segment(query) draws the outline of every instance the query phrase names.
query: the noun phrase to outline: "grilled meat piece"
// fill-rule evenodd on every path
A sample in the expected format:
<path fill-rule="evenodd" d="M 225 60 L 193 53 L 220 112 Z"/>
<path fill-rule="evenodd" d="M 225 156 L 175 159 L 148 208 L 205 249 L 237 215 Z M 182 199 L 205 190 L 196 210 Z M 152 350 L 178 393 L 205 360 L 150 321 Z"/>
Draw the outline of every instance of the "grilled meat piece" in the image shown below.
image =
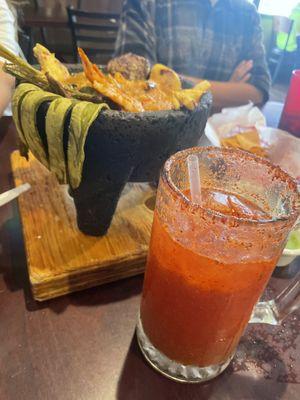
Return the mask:
<path fill-rule="evenodd" d="M 114 74 L 118 72 L 122 74 L 126 79 L 133 80 L 145 80 L 148 78 L 150 71 L 150 64 L 148 60 L 143 57 L 137 55 L 132 53 L 128 53 L 113 59 L 107 64 L 107 69 L 109 73 Z"/>

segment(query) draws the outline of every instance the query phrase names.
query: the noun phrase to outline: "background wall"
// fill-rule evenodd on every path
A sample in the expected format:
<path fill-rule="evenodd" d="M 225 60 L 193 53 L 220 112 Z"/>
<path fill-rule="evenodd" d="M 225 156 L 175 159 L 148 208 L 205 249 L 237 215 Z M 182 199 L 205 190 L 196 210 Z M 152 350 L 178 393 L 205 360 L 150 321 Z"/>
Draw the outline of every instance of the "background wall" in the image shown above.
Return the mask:
<path fill-rule="evenodd" d="M 292 10 L 300 1 L 298 0 L 260 0 L 259 11 L 259 12 L 263 14 L 276 15 L 288 16 L 290 15 Z"/>

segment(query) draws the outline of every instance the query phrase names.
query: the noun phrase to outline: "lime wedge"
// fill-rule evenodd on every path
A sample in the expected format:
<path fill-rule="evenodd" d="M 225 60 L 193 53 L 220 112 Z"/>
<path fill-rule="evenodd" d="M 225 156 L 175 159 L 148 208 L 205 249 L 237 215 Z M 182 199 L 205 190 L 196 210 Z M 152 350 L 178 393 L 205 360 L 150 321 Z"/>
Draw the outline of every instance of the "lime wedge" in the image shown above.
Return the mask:
<path fill-rule="evenodd" d="M 300 230 L 295 230 L 290 233 L 286 247 L 288 249 L 293 250 L 300 249 Z"/>

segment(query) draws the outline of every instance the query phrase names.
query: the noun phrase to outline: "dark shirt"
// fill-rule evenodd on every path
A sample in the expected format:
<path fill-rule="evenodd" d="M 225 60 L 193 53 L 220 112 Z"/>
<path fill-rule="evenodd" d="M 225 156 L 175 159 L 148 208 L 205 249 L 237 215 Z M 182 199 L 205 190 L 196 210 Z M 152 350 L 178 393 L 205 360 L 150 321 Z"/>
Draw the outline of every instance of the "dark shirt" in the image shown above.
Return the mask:
<path fill-rule="evenodd" d="M 252 76 L 249 83 L 261 90 L 266 101 L 268 97 L 270 78 L 266 62 L 259 16 L 254 5 L 245 0 L 219 0 L 213 8 L 209 0 L 125 0 L 121 20 L 116 47 L 116 55 L 133 52 L 146 57 L 152 62 L 159 62 L 169 66 L 179 73 L 204 79 L 219 81 L 228 81 L 237 65 L 244 60 L 253 60 Z"/>

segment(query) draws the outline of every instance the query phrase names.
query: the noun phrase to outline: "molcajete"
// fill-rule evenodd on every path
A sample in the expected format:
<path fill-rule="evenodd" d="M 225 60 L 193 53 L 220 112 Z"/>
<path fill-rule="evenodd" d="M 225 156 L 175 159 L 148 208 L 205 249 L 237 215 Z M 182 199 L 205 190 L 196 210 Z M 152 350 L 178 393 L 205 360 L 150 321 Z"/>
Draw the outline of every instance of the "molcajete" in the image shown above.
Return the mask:
<path fill-rule="evenodd" d="M 77 214 L 77 221 L 79 229 L 87 235 L 100 236 L 105 234 L 109 227 L 122 191 L 127 182 L 150 182 L 158 179 L 160 170 L 167 158 L 175 152 L 196 145 L 204 130 L 208 116 L 212 100 L 210 93 L 206 93 L 202 97 L 197 107 L 193 110 L 166 111 L 135 113 L 113 110 L 103 110 L 92 124 L 89 129 L 84 148 L 85 156 L 82 173 L 82 178 L 79 187 L 75 189 L 70 188 L 70 193 L 74 200 Z M 37 114 L 37 128 L 46 149 L 47 147 L 47 140 L 45 132 L 45 117 L 50 103 L 45 102 L 39 108 Z M 64 153 L 67 158 L 68 130 L 70 118 L 66 118 L 64 130 Z"/>

